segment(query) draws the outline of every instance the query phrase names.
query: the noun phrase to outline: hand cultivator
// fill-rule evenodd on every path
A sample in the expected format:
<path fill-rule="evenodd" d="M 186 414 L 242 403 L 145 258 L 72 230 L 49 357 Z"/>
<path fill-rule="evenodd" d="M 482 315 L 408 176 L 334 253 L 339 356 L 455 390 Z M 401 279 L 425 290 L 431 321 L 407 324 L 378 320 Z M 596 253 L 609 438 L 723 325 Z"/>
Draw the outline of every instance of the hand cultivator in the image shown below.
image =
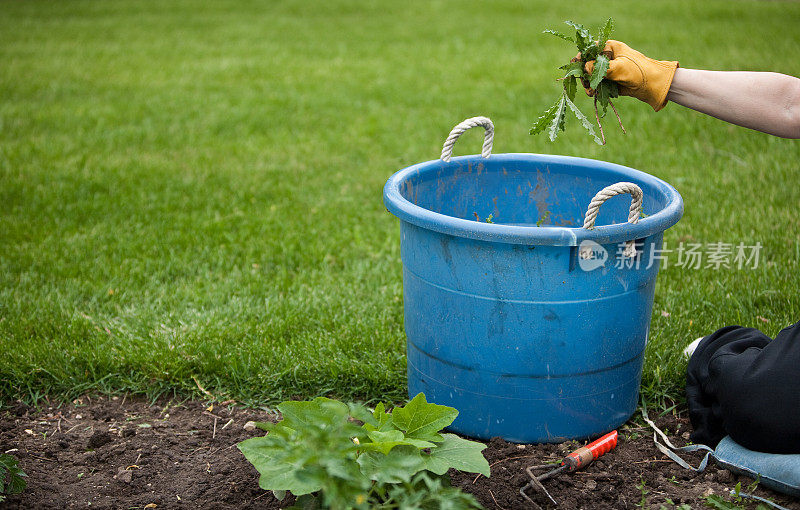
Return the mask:
<path fill-rule="evenodd" d="M 603 455 L 614 449 L 617 444 L 618 431 L 612 431 L 587 445 L 576 450 L 569 454 L 553 469 L 554 464 L 548 464 L 529 466 L 526 470 L 531 480 L 520 489 L 520 493 L 526 500 L 535 505 L 537 504 L 524 492 L 528 488 L 541 491 L 556 505 L 558 504 L 541 482 L 556 476 L 565 471 L 572 472 L 585 467 Z M 540 476 L 534 473 L 543 469 L 551 469 Z"/>

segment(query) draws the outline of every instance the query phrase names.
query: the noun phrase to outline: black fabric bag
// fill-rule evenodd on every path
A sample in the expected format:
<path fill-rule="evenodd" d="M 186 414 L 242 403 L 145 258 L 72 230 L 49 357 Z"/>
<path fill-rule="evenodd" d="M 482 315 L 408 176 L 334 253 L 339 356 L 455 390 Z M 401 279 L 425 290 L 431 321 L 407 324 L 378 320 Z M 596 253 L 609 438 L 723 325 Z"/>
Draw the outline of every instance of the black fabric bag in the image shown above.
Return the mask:
<path fill-rule="evenodd" d="M 688 362 L 686 390 L 690 417 L 694 430 L 691 441 L 715 447 L 727 434 L 739 445 L 758 452 L 800 454 L 800 322 L 781 331 L 773 341 L 757 329 L 732 326 L 720 329 L 702 340 Z"/>

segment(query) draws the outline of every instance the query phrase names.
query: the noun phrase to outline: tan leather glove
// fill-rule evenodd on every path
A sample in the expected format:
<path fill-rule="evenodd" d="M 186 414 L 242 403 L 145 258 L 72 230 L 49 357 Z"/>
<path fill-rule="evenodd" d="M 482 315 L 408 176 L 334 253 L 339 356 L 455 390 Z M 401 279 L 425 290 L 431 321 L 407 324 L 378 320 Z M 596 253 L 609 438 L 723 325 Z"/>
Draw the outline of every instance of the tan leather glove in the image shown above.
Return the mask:
<path fill-rule="evenodd" d="M 656 112 L 660 110 L 667 104 L 667 94 L 670 88 L 676 68 L 680 65 L 677 61 L 660 61 L 654 60 L 633 49 L 624 43 L 614 40 L 608 40 L 603 51 L 610 52 L 610 59 L 609 68 L 605 77 L 618 83 L 620 95 L 632 96 L 652 106 Z M 585 66 L 585 71 L 591 74 L 594 66 L 594 61 L 588 61 Z M 591 90 L 586 92 L 593 95 Z"/>

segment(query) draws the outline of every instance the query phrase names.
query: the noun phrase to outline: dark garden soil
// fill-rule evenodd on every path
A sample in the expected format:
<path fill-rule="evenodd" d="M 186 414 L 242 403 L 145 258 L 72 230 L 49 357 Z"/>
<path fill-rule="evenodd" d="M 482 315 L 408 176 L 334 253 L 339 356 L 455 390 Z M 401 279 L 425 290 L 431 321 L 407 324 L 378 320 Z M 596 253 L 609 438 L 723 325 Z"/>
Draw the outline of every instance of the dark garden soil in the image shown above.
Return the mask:
<path fill-rule="evenodd" d="M 274 413 L 218 404 L 210 408 L 198 402 L 161 402 L 153 406 L 138 398 L 83 397 L 70 405 L 32 409 L 22 404 L 0 411 L 0 451 L 13 453 L 28 476 L 28 487 L 22 494 L 10 497 L 0 508 L 159 508 L 225 509 L 230 508 L 281 508 L 280 504 L 257 484 L 257 474 L 235 447 L 236 443 L 262 432 L 244 430 L 248 421 L 275 420 Z M 683 504 L 704 509 L 704 494 L 726 495 L 739 479 L 714 465 L 698 476 L 666 460 L 654 447 L 650 431 L 631 422 L 621 429 L 619 446 L 584 471 L 544 482 L 560 508 L 671 508 Z M 578 445 L 515 445 L 495 438 L 484 452 L 492 466 L 492 478 L 452 472 L 452 483 L 474 494 L 487 509 L 536 508 L 521 497 L 518 490 L 527 482 L 525 466 L 557 460 Z M 689 423 L 684 417 L 669 415 L 656 420 L 678 444 L 687 441 Z M 800 502 L 759 487 L 755 493 L 791 508 L 800 508 Z M 543 508 L 549 508 L 545 495 L 535 494 L 533 499 Z M 746 478 L 741 479 L 743 488 L 752 482 Z"/>

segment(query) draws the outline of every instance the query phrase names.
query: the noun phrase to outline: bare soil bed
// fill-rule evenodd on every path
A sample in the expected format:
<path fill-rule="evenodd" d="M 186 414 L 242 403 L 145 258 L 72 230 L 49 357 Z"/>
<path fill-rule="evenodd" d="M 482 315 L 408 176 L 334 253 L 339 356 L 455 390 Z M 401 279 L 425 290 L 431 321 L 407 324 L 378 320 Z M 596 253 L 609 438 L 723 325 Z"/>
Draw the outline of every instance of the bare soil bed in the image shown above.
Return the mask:
<path fill-rule="evenodd" d="M 0 411 L 0 449 L 15 454 L 28 477 L 28 488 L 21 494 L 9 498 L 2 508 L 159 508 L 225 509 L 230 508 L 281 508 L 281 504 L 257 485 L 258 474 L 237 450 L 236 443 L 263 432 L 244 430 L 245 422 L 275 420 L 277 415 L 265 410 L 245 409 L 232 404 L 209 407 L 199 402 L 162 401 L 154 406 L 139 398 L 86 396 L 69 405 L 33 409 L 21 404 Z M 650 430 L 630 423 L 620 429 L 619 447 L 583 471 L 544 482 L 561 508 L 671 508 L 683 504 L 703 509 L 705 494 L 727 495 L 739 478 L 713 465 L 700 475 L 679 468 L 655 449 Z M 536 508 L 521 497 L 518 491 L 527 481 L 525 466 L 557 460 L 578 445 L 516 445 L 494 438 L 484 452 L 492 467 L 492 478 L 452 472 L 452 483 L 475 495 L 487 509 Z M 656 420 L 678 444 L 687 441 L 689 425 L 685 417 L 670 415 Z M 800 502 L 759 487 L 755 493 L 790 508 L 800 508 Z M 543 508 L 552 507 L 544 495 L 538 494 L 533 499 Z M 752 480 L 741 478 L 744 487 Z"/>

